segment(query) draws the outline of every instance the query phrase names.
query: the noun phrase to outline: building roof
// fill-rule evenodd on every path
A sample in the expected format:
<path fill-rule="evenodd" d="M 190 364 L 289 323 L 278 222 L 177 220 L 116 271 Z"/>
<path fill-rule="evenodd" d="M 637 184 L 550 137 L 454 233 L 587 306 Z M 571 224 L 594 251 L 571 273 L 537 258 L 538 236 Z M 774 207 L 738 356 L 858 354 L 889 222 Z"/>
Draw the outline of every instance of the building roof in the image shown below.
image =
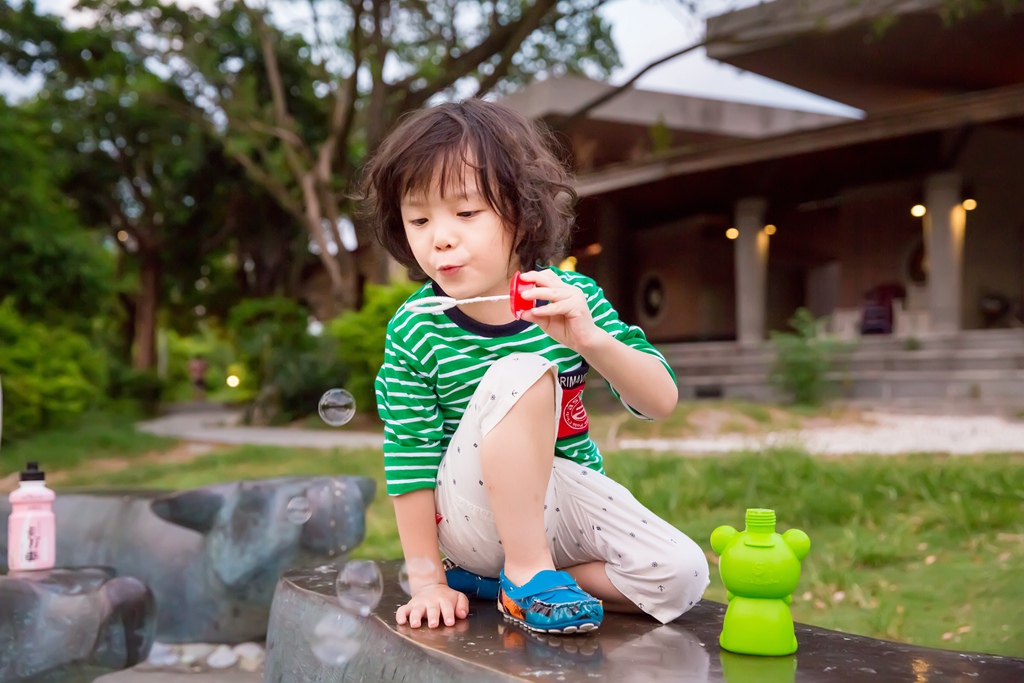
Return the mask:
<path fill-rule="evenodd" d="M 975 3 L 943 0 L 776 0 L 708 19 L 707 25 L 708 55 L 714 59 L 870 112 L 941 99 L 950 95 L 1009 86 L 1024 81 L 1024 5 L 986 0 Z M 950 14 L 958 9 L 966 12 L 961 18 Z"/>
<path fill-rule="evenodd" d="M 587 119 L 646 127 L 663 125 L 670 129 L 738 138 L 760 138 L 802 129 L 821 127 L 847 121 L 847 117 L 768 106 L 720 100 L 631 88 L 589 112 Z M 616 86 L 582 77 L 566 76 L 540 81 L 506 97 L 501 101 L 534 120 L 550 120 L 569 115 L 596 98 L 614 90 Z"/>
<path fill-rule="evenodd" d="M 690 174 L 805 155 L 857 145 L 998 121 L 1015 120 L 1024 117 L 1024 83 L 987 92 L 949 97 L 919 105 L 904 107 L 870 117 L 820 129 L 800 131 L 765 139 L 734 141 L 707 146 L 696 151 L 667 153 L 647 161 L 621 164 L 581 176 L 577 179 L 576 188 L 581 197 L 594 196 Z"/>

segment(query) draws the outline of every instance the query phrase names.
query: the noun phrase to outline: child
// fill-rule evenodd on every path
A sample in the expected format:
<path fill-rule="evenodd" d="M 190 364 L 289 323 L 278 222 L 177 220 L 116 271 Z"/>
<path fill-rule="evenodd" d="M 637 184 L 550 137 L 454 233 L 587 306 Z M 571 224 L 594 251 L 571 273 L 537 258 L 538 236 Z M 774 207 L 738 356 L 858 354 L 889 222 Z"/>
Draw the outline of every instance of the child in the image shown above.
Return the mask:
<path fill-rule="evenodd" d="M 695 605 L 709 582 L 706 556 L 693 541 L 641 505 L 625 488 L 604 476 L 601 455 L 588 434 L 588 418 L 581 399 L 587 372 L 593 366 L 634 416 L 658 419 L 671 413 L 679 396 L 671 369 L 638 328 L 625 325 L 591 278 L 543 266 L 563 248 L 573 221 L 569 199 L 576 199 L 566 172 L 546 146 L 546 139 L 528 120 L 502 105 L 478 100 L 442 105 L 410 114 L 384 142 L 365 170 L 364 197 L 380 241 L 397 261 L 430 280 L 408 300 L 432 296 L 463 298 L 507 294 L 514 272 L 534 286 L 523 296 L 538 303 L 517 321 L 506 301 L 467 303 L 440 313 L 417 313 L 402 306 L 388 324 L 384 363 L 375 382 L 379 413 L 385 424 L 385 472 L 410 577 L 410 601 L 397 610 L 397 624 L 451 625 L 468 614 L 468 596 L 497 598 L 498 609 L 510 620 L 537 632 L 568 633 L 597 629 L 605 609 L 645 612 L 665 624 Z"/>

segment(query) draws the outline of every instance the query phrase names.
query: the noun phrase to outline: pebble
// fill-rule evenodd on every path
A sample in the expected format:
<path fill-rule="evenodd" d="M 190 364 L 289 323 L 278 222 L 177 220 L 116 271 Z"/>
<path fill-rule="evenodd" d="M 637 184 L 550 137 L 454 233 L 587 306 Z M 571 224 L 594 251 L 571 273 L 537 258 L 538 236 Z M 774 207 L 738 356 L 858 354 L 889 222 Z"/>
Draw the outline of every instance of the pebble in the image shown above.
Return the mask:
<path fill-rule="evenodd" d="M 233 650 L 239 660 L 239 667 L 242 671 L 251 672 L 255 672 L 259 670 L 265 659 L 265 653 L 263 647 L 256 643 L 248 642 L 234 646 Z"/>
<path fill-rule="evenodd" d="M 233 646 L 202 643 L 174 644 L 154 642 L 146 662 L 147 667 L 173 670 L 177 672 L 184 671 L 183 666 L 188 667 L 188 671 L 199 672 L 210 669 L 226 670 L 235 667 L 242 671 L 252 673 L 261 671 L 266 657 L 265 649 L 262 643 L 246 642 Z"/>
<path fill-rule="evenodd" d="M 239 657 L 231 648 L 226 645 L 220 645 L 207 659 L 207 665 L 216 669 L 223 669 L 232 667 L 239 661 Z"/>
<path fill-rule="evenodd" d="M 202 643 L 192 643 L 181 646 L 181 662 L 189 665 L 205 661 L 217 648 L 213 645 Z"/>
<path fill-rule="evenodd" d="M 147 662 L 150 665 L 158 667 L 173 666 L 177 664 L 180 658 L 178 654 L 171 646 L 158 642 L 154 642 L 151 648 Z"/>

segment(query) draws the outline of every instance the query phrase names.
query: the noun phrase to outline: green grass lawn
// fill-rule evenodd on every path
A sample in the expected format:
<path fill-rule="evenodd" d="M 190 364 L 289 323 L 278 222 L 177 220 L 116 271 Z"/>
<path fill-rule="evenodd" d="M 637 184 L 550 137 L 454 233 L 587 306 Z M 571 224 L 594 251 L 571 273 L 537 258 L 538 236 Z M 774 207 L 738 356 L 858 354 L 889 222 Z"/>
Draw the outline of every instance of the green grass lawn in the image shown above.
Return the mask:
<path fill-rule="evenodd" d="M 46 432 L 24 440 L 4 444 L 0 451 L 0 478 L 22 469 L 26 462 L 37 461 L 48 471 L 65 471 L 85 465 L 91 460 L 118 457 L 130 457 L 166 449 L 176 444 L 175 440 L 157 436 L 135 430 L 133 426 L 134 416 L 126 414 L 97 413 L 86 415 L 76 427 Z"/>
<path fill-rule="evenodd" d="M 796 526 L 809 534 L 813 542 L 792 607 L 796 620 L 834 629 L 936 647 L 1024 656 L 1024 461 L 1024 455 L 1002 454 L 951 457 L 927 455 L 814 458 L 793 449 L 702 458 L 620 451 L 606 454 L 606 470 L 653 510 L 695 539 L 715 563 L 709 542 L 710 532 L 721 523 L 742 527 L 745 507 L 774 507 L 781 531 Z M 378 497 L 369 509 L 367 537 L 355 554 L 360 557 L 393 558 L 401 556 L 390 500 L 383 493 L 383 461 L 376 450 L 316 451 L 249 446 L 208 453 L 187 462 L 131 458 L 167 443 L 125 434 L 118 438 L 68 434 L 50 443 L 67 450 L 59 454 L 33 441 L 2 452 L 0 476 L 31 452 L 44 462 L 58 463 L 67 476 L 65 485 L 187 488 L 215 482 L 291 474 L 359 474 L 378 481 Z M 115 472 L 89 466 L 90 438 L 97 457 L 116 457 L 132 464 Z M 707 598 L 724 602 L 725 593 L 715 570 Z"/>

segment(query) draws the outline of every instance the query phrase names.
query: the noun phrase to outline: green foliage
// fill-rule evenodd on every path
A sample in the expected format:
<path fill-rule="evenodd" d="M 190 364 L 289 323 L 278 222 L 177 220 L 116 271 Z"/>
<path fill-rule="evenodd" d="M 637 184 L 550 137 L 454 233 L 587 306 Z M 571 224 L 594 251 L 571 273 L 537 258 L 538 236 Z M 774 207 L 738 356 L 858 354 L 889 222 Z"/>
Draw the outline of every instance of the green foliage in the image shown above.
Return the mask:
<path fill-rule="evenodd" d="M 136 406 L 146 416 L 153 416 L 157 414 L 164 392 L 164 382 L 153 369 L 140 370 L 115 360 L 111 362 L 109 381 L 107 387 L 107 395 L 115 401 L 125 401 Z"/>
<path fill-rule="evenodd" d="M 330 334 L 339 342 L 338 355 L 349 369 L 347 389 L 355 398 L 358 409 L 373 412 L 376 405 L 374 382 L 377 374 L 384 361 L 384 346 L 388 321 L 407 298 L 419 288 L 419 283 L 404 281 L 385 286 L 367 285 L 364 305 L 361 310 L 346 312 L 329 324 Z"/>
<path fill-rule="evenodd" d="M 166 354 L 166 365 L 164 399 L 175 401 L 190 401 L 193 396 L 193 385 L 188 370 L 188 364 L 191 359 L 201 356 L 207 363 L 208 399 L 235 402 L 251 399 L 255 392 L 244 381 L 245 373 L 236 362 L 236 351 L 221 330 L 207 323 L 200 323 L 194 335 L 183 336 L 172 330 L 161 331 L 161 344 Z M 228 388 L 225 380 L 229 374 L 237 374 L 243 381 L 243 386 Z"/>
<path fill-rule="evenodd" d="M 3 384 L 3 440 L 18 439 L 44 429 L 67 425 L 99 401 L 106 381 L 106 363 L 102 352 L 96 350 L 87 338 L 67 328 L 28 321 L 18 313 L 11 299 L 0 302 L 0 380 Z"/>
<path fill-rule="evenodd" d="M 919 350 L 923 348 L 923 344 L 918 338 L 914 337 L 907 337 L 902 344 L 902 349 L 905 351 L 915 351 Z"/>
<path fill-rule="evenodd" d="M 651 147 L 652 153 L 657 154 L 669 150 L 672 146 L 672 132 L 665 123 L 663 116 L 659 116 L 658 121 L 649 127 L 648 131 L 651 143 Z"/>
<path fill-rule="evenodd" d="M 52 429 L 6 445 L 0 450 L 0 478 L 7 473 L 19 470 L 29 461 L 39 461 L 51 479 L 54 474 L 69 472 L 79 465 L 97 475 L 97 485 L 103 485 L 102 477 L 89 463 L 101 458 L 121 458 L 171 448 L 177 441 L 136 430 L 133 422 L 139 417 L 129 408 L 120 405 L 116 411 L 105 410 L 100 412 L 90 411 L 80 416 L 70 428 Z"/>
<path fill-rule="evenodd" d="M 80 331 L 88 330 L 91 318 L 99 313 L 110 297 L 114 259 L 78 221 L 68 201 L 59 189 L 59 168 L 54 166 L 52 152 L 41 131 L 38 121 L 30 113 L 9 107 L 0 100 L 0 185 L 3 189 L 0 210 L 0 293 L 13 299 L 15 307 L 28 318 L 73 327 Z"/>
<path fill-rule="evenodd" d="M 788 322 L 796 333 L 771 331 L 771 342 L 777 355 L 770 371 L 770 380 L 797 405 L 816 406 L 821 404 L 830 388 L 827 376 L 847 349 L 847 345 L 838 341 L 825 338 L 820 334 L 818 323 L 808 309 L 800 307 Z"/>
<path fill-rule="evenodd" d="M 241 378 L 245 389 L 256 392 L 256 402 L 252 416 L 258 416 L 259 421 L 282 421 L 306 415 L 313 411 L 324 391 L 344 383 L 348 371 L 339 360 L 333 339 L 327 336 L 313 336 L 308 331 L 309 312 L 295 301 L 282 297 L 244 301 L 233 309 L 228 320 L 229 333 L 238 355 L 237 360 L 246 369 Z"/>

